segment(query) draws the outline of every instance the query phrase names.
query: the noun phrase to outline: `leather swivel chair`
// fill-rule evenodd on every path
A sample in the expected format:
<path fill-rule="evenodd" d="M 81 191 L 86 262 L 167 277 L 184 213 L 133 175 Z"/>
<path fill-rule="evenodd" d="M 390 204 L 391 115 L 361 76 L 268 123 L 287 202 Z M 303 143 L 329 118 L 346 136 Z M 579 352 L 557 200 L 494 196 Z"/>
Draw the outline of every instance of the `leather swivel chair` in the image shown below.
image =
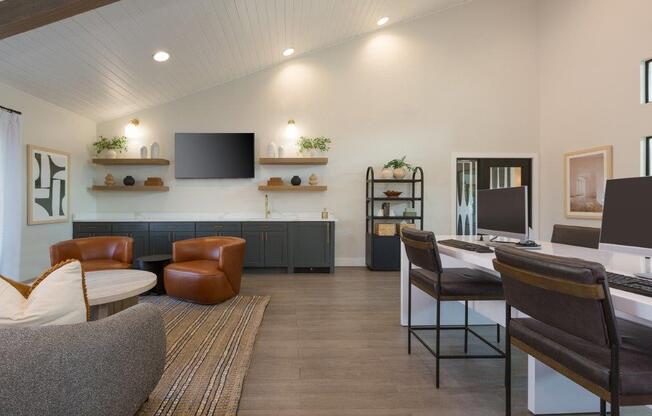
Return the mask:
<path fill-rule="evenodd" d="M 408 318 L 408 353 L 411 354 L 411 337 L 414 336 L 436 358 L 436 389 L 440 386 L 440 359 L 501 359 L 505 357 L 504 352 L 469 327 L 468 318 L 468 301 L 497 300 L 504 300 L 502 285 L 499 279 L 488 273 L 473 269 L 463 268 L 443 268 L 434 234 L 430 232 L 415 230 L 407 228 L 402 231 L 402 238 L 409 261 Z M 412 285 L 414 285 L 436 300 L 436 326 L 414 326 L 411 321 L 412 311 Z M 465 320 L 464 325 L 441 325 L 441 304 L 445 301 L 464 301 L 465 311 Z M 441 330 L 464 330 L 464 354 L 442 354 L 440 348 Z M 472 334 L 494 351 L 494 354 L 468 354 L 468 334 Z M 434 351 L 417 332 L 422 330 L 434 330 L 437 338 Z M 496 324 L 497 332 L 497 341 L 500 342 L 500 326 Z"/>
<path fill-rule="evenodd" d="M 616 318 L 603 266 L 597 263 L 530 252 L 510 247 L 498 247 L 495 251 L 494 267 L 501 273 L 506 301 L 506 365 L 505 370 L 507 415 L 511 414 L 511 344 L 572 380 L 600 398 L 600 415 L 606 415 L 606 402 L 610 402 L 612 415 L 619 416 L 621 406 L 652 404 L 652 328 Z M 529 318 L 511 318 L 512 307 L 524 313 Z"/>
<path fill-rule="evenodd" d="M 235 237 L 207 237 L 180 241 L 173 243 L 173 262 L 166 267 L 164 273 L 164 283 L 167 295 L 200 304 L 214 304 L 222 302 L 239 294 L 244 261 L 245 245 L 245 240 Z"/>
<path fill-rule="evenodd" d="M 59 242 L 50 247 L 50 255 L 51 265 L 55 265 L 63 261 L 70 259 L 75 259 L 81 261 L 82 269 L 86 272 L 102 270 L 123 269 L 128 269 L 132 267 L 133 255 L 133 239 L 128 237 L 108 236 L 81 238 Z"/>
<path fill-rule="evenodd" d="M 556 243 L 597 249 L 599 247 L 600 235 L 601 231 L 600 228 L 554 224 L 551 242 Z"/>

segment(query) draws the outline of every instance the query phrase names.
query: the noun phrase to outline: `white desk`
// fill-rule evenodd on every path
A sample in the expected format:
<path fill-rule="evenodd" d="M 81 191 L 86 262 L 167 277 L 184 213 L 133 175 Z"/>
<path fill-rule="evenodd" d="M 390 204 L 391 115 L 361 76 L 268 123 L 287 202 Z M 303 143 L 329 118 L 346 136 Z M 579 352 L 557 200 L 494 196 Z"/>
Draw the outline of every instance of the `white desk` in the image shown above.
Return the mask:
<path fill-rule="evenodd" d="M 598 411 L 598 398 L 581 387 L 529 356 L 528 363 L 528 409 L 535 414 L 586 413 Z M 536 252 L 567 257 L 575 257 L 603 264 L 608 271 L 629 275 L 646 270 L 644 257 L 544 242 L 539 242 L 543 247 Z M 619 317 L 633 320 L 652 327 L 652 298 L 614 289 L 610 290 L 616 312 Z M 439 244 L 443 267 L 468 267 L 480 269 L 499 276 L 493 268 L 494 253 L 481 254 Z M 469 302 L 471 324 L 490 323 L 498 323 L 504 326 L 504 302 Z M 433 299 L 415 287 L 412 293 L 412 321 L 414 325 L 433 325 L 435 321 L 435 308 Z M 408 262 L 403 246 L 401 252 L 401 324 L 407 326 Z M 442 306 L 442 324 L 458 324 L 463 321 L 463 305 L 457 302 L 444 302 Z M 473 236 L 438 236 L 437 240 L 456 239 L 477 243 L 477 238 Z"/>

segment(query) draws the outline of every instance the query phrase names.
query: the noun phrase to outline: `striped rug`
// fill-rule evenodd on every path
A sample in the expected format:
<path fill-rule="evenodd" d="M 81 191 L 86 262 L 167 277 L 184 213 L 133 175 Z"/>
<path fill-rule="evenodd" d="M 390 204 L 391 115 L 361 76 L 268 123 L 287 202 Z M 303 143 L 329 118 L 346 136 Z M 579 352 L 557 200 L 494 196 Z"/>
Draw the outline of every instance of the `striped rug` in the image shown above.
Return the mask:
<path fill-rule="evenodd" d="M 147 402 L 143 406 L 137 415 L 236 415 L 244 378 L 248 369 L 256 335 L 269 300 L 269 296 L 238 296 L 219 305 L 199 305 L 181 301 L 164 296 L 150 296 L 141 298 L 141 302 L 156 304 L 163 311 L 167 337 L 167 353 L 165 369 L 161 380 Z"/>

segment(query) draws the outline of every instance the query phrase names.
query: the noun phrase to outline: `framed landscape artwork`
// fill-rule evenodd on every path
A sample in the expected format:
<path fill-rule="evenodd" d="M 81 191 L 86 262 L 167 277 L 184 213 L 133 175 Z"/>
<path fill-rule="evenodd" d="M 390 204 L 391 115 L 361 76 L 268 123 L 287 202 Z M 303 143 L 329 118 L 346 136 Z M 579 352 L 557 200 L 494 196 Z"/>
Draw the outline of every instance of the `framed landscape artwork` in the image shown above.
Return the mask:
<path fill-rule="evenodd" d="M 565 213 L 567 218 L 588 219 L 602 219 L 606 180 L 612 178 L 612 146 L 604 146 L 565 154 Z"/>
<path fill-rule="evenodd" d="M 69 205 L 70 195 L 69 191 L 70 175 L 70 155 L 67 153 L 32 145 L 27 145 L 27 192 L 28 224 L 32 225 L 65 222 L 69 221 Z"/>

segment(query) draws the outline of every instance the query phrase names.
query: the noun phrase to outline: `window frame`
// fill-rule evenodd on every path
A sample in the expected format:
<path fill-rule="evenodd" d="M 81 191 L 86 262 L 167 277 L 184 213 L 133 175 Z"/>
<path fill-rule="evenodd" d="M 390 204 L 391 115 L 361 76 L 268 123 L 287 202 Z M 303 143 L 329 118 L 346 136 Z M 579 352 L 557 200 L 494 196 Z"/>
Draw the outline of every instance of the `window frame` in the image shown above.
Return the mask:
<path fill-rule="evenodd" d="M 650 67 L 652 64 L 652 58 L 644 60 L 642 63 L 643 77 L 642 81 L 644 90 L 642 96 L 643 100 L 643 104 L 647 104 L 651 103 L 650 90 Z"/>
<path fill-rule="evenodd" d="M 645 175 L 648 176 L 652 176 L 652 159 L 651 161 L 652 153 L 652 136 L 649 136 L 645 138 Z"/>

